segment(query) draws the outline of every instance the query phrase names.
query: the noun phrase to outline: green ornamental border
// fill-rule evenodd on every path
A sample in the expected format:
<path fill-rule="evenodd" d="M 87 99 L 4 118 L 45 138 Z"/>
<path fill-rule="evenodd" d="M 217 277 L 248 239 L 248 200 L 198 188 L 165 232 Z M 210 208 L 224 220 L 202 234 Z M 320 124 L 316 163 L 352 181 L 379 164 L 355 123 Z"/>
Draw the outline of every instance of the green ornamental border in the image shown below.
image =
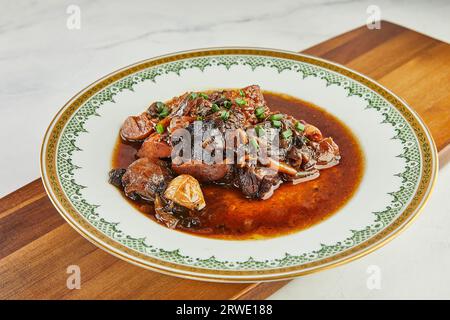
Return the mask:
<path fill-rule="evenodd" d="M 372 237 L 391 223 L 398 216 L 405 204 L 411 200 L 420 177 L 421 162 L 420 149 L 412 128 L 396 109 L 382 97 L 370 89 L 340 74 L 307 63 L 280 58 L 246 55 L 226 55 L 201 57 L 175 61 L 152 67 L 125 77 L 117 81 L 95 94 L 80 107 L 69 121 L 63 131 L 58 145 L 56 163 L 61 185 L 71 203 L 84 218 L 94 227 L 110 238 L 135 251 L 162 260 L 182 265 L 217 270 L 259 270 L 295 266 L 329 257 L 355 246 Z M 397 156 L 406 159 L 406 169 L 396 175 L 403 179 L 399 190 L 389 193 L 393 198 L 384 211 L 374 212 L 374 223 L 361 230 L 352 230 L 352 236 L 333 245 L 321 244 L 321 249 L 299 255 L 286 254 L 282 257 L 276 259 L 259 261 L 251 257 L 244 261 L 222 261 L 213 256 L 206 259 L 195 258 L 185 255 L 179 250 L 168 251 L 145 243 L 145 238 L 135 238 L 122 232 L 118 227 L 118 223 L 105 221 L 95 210 L 100 206 L 88 203 L 82 196 L 82 190 L 86 187 L 76 183 L 73 171 L 81 168 L 73 163 L 71 157 L 73 153 L 83 151 L 76 146 L 76 139 L 81 134 L 88 133 L 83 126 L 90 117 L 99 116 L 99 108 L 106 102 L 114 102 L 114 96 L 125 90 L 133 91 L 133 87 L 138 83 L 149 80 L 156 82 L 158 77 L 170 73 L 180 75 L 180 71 L 195 68 L 202 70 L 215 66 L 223 66 L 228 69 L 236 65 L 250 66 L 253 71 L 258 67 L 273 68 L 280 73 L 286 70 L 294 71 L 304 78 L 313 76 L 326 81 L 327 86 L 337 85 L 347 90 L 349 96 L 360 96 L 367 101 L 366 109 L 375 109 L 385 117 L 382 123 L 390 123 L 397 133 L 392 139 L 399 139 L 403 146 L 403 153 Z"/>

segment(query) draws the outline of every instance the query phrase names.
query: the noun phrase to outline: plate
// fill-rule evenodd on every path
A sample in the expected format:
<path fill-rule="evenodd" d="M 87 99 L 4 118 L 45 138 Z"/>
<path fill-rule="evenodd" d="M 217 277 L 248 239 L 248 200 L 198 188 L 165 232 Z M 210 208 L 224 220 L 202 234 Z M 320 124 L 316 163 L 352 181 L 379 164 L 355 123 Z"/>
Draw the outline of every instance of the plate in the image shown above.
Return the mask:
<path fill-rule="evenodd" d="M 397 96 L 371 79 L 340 65 L 311 56 L 278 50 L 254 48 L 211 48 L 171 54 L 139 62 L 114 72 L 95 82 L 73 97 L 56 115 L 48 128 L 43 141 L 41 153 L 41 171 L 45 187 L 53 204 L 72 227 L 99 247 L 120 258 L 143 267 L 176 276 L 210 281 L 233 282 L 276 280 L 290 278 L 328 268 L 353 260 L 378 248 L 396 235 L 415 218 L 429 197 L 437 174 L 437 151 L 429 131 L 415 112 Z M 257 240 L 232 240 L 210 239 L 168 229 L 140 213 L 124 199 L 116 188 L 107 183 L 107 173 L 110 169 L 113 150 L 121 124 L 128 115 L 141 113 L 152 101 L 165 101 L 184 92 L 245 86 L 256 83 L 263 89 L 286 94 L 314 103 L 344 122 L 359 139 L 365 159 L 365 170 L 360 184 L 354 196 L 336 213 L 328 219 L 305 230 L 279 237 Z"/>

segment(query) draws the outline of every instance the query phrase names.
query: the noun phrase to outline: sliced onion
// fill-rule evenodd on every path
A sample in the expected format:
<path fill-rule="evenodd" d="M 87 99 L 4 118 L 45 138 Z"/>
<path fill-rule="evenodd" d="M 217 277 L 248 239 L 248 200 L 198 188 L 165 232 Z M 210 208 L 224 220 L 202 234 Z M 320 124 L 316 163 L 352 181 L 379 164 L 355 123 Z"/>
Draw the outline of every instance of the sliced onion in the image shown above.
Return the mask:
<path fill-rule="evenodd" d="M 320 176 L 320 172 L 318 170 L 314 170 L 312 171 L 302 171 L 298 172 L 296 176 L 292 180 L 292 184 L 296 185 L 300 183 L 316 179 L 317 178 Z"/>
<path fill-rule="evenodd" d="M 335 158 L 329 162 L 325 164 L 316 164 L 314 167 L 319 170 L 330 168 L 338 164 L 339 164 L 339 158 Z"/>
<path fill-rule="evenodd" d="M 278 189 L 282 182 L 281 179 L 277 184 L 273 185 L 272 186 L 269 191 L 266 192 L 261 198 L 262 200 L 266 200 L 270 198 L 273 194 L 276 189 Z"/>

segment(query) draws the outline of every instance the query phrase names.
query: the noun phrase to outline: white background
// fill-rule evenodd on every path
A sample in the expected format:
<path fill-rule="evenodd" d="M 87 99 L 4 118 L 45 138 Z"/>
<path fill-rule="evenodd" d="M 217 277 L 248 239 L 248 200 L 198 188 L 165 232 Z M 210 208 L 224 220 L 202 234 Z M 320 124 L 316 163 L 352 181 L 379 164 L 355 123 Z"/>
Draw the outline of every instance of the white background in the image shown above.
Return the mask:
<path fill-rule="evenodd" d="M 364 24 L 368 16 L 366 12 L 368 5 L 378 5 L 381 10 L 381 18 L 400 24 L 444 41 L 450 42 L 450 1 L 338 1 L 334 0 L 308 1 L 220 1 L 207 0 L 203 1 L 111 1 L 105 0 L 87 1 L 14 1 L 0 0 L 0 137 L 3 145 L 0 160 L 0 196 L 4 196 L 39 176 L 39 148 L 45 129 L 55 113 L 76 92 L 107 73 L 131 63 L 157 55 L 182 50 L 204 47 L 232 45 L 269 47 L 298 51 Z M 368 256 L 350 264 L 295 280 L 271 297 L 281 299 L 332 298 L 450 298 L 450 222 L 449 191 L 450 171 L 447 165 L 441 171 L 434 194 L 423 213 L 411 227 L 391 243 Z M 65 26 L 69 15 L 65 12 L 71 3 L 81 8 L 81 30 L 70 30 Z M 368 270 L 379 270 L 381 276 L 380 289 L 369 289 L 366 284 L 369 277 Z"/>

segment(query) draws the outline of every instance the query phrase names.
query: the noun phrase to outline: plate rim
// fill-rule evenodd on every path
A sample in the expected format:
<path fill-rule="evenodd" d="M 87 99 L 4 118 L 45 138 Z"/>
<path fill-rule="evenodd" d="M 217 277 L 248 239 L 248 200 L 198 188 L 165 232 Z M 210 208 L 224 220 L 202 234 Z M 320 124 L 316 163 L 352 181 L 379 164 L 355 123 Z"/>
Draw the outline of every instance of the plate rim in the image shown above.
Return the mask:
<path fill-rule="evenodd" d="M 93 82 L 78 92 L 64 104 L 52 119 L 46 130 L 41 144 L 40 161 L 40 168 L 43 184 L 49 198 L 59 213 L 69 224 L 73 228 L 85 238 L 101 249 L 121 259 L 144 268 L 170 275 L 184 278 L 217 282 L 237 282 L 274 281 L 288 279 L 332 268 L 352 261 L 362 257 L 378 249 L 400 234 L 404 230 L 417 218 L 428 201 L 434 188 L 438 171 L 438 155 L 436 145 L 429 129 L 419 115 L 400 97 L 374 80 L 360 73 L 340 64 L 318 57 L 306 54 L 283 50 L 269 48 L 232 46 L 233 47 L 216 47 L 196 49 L 176 52 L 145 59 L 113 71 Z M 431 175 L 425 190 L 416 207 L 405 217 L 404 221 L 372 244 L 367 244 L 372 239 L 378 236 L 378 234 L 358 244 L 355 248 L 366 244 L 364 247 L 328 263 L 321 263 L 311 268 L 295 270 L 296 266 L 291 267 L 294 271 L 284 271 L 280 268 L 275 268 L 269 273 L 253 270 L 227 272 L 223 270 L 208 270 L 203 268 L 183 266 L 168 262 L 172 267 L 162 266 L 157 263 L 143 263 L 131 249 L 119 250 L 123 245 L 116 243 L 117 247 L 111 248 L 100 239 L 88 232 L 81 226 L 70 219 L 70 215 L 58 200 L 48 182 L 49 177 L 45 166 L 46 162 L 45 158 L 48 140 L 53 128 L 61 120 L 61 116 L 68 107 L 85 93 L 89 92 L 95 85 L 102 83 L 123 72 L 128 71 L 132 74 L 138 71 L 132 69 L 154 61 L 156 65 L 179 60 L 200 56 L 231 54 L 241 54 L 258 55 L 258 51 L 263 56 L 276 57 L 277 54 L 320 62 L 328 66 L 334 66 L 338 70 L 331 70 L 343 75 L 340 71 L 346 71 L 345 77 L 351 75 L 364 79 L 369 83 L 385 92 L 409 111 L 426 135 L 431 157 Z M 393 223 L 406 212 L 405 207 L 392 223 Z M 349 77 L 360 84 L 367 85 L 359 80 Z M 376 92 L 387 100 L 386 96 Z M 423 158 L 423 149 L 419 148 Z M 410 126 L 410 120 L 405 119 Z M 128 75 L 121 75 L 120 79 Z M 79 109 L 79 105 L 72 113 Z M 398 110 L 394 103 L 389 101 Z M 145 70 L 148 66 L 139 70 Z M 386 232 L 387 227 L 381 233 Z M 112 242 L 114 241 L 103 235 Z M 174 60 L 167 60 L 174 57 Z M 352 251 L 353 249 L 343 251 Z"/>

